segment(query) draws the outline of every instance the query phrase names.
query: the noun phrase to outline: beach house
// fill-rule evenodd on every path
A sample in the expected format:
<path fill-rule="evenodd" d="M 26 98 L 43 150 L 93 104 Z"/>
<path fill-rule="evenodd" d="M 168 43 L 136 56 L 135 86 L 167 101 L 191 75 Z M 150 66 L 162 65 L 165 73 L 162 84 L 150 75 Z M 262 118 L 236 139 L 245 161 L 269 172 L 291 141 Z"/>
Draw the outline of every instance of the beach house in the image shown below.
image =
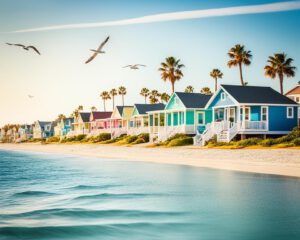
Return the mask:
<path fill-rule="evenodd" d="M 287 92 L 285 95 L 297 103 L 300 104 L 300 81 L 299 81 L 297 86 Z M 300 126 L 300 106 L 298 109 L 298 126 Z"/>
<path fill-rule="evenodd" d="M 54 136 L 54 127 L 56 126 L 56 122 L 46 121 L 37 121 L 34 123 L 33 130 L 33 138 L 36 139 L 41 139 L 48 138 Z"/>
<path fill-rule="evenodd" d="M 55 136 L 58 136 L 62 137 L 67 135 L 72 129 L 72 123 L 74 122 L 74 118 L 70 117 L 71 118 L 64 118 L 60 119 L 57 123 L 57 126 L 55 126 L 54 131 Z"/>
<path fill-rule="evenodd" d="M 289 133 L 293 128 L 297 126 L 298 112 L 298 104 L 289 98 L 279 93 L 270 87 L 251 86 L 221 85 L 218 90 L 208 102 L 206 108 L 212 111 L 212 122 L 206 125 L 206 129 L 202 134 L 198 134 L 194 139 L 194 143 L 202 145 L 216 134 L 217 140 L 223 142 L 228 142 L 237 136 L 242 139 L 246 138 L 248 136 L 261 136 L 265 137 L 269 135 L 277 136 Z"/>
<path fill-rule="evenodd" d="M 18 129 L 18 135 L 19 141 L 25 141 L 31 139 L 33 136 L 33 125 L 25 124 L 21 125 Z"/>
<path fill-rule="evenodd" d="M 134 107 L 132 106 L 116 106 L 113 111 L 110 119 L 109 120 L 109 125 L 112 137 L 113 138 L 117 137 L 124 134 L 127 134 L 128 127 L 130 119 L 132 115 Z"/>
<path fill-rule="evenodd" d="M 156 141 L 154 140 L 162 141 L 174 135 L 179 133 L 191 135 L 195 135 L 197 132 L 202 133 L 205 129 L 205 125 L 212 121 L 212 109 L 205 109 L 206 104 L 207 104 L 211 97 L 211 95 L 209 95 L 198 93 L 194 93 L 176 92 L 172 94 L 170 99 L 163 110 L 152 111 L 148 112 L 149 118 L 149 125 L 150 141 Z"/>
<path fill-rule="evenodd" d="M 90 115 L 90 132 L 89 136 L 95 136 L 100 134 L 101 133 L 106 132 L 110 132 L 109 126 L 109 120 L 107 119 L 110 119 L 112 115 L 112 112 L 93 111 Z"/>
<path fill-rule="evenodd" d="M 164 109 L 165 105 L 161 103 L 156 103 L 158 104 L 134 104 L 133 113 L 132 111 L 132 116 L 130 117 L 129 124 L 127 132 L 128 135 L 137 135 L 143 133 L 148 133 L 149 129 L 149 127 L 148 112 L 153 111 L 159 111 Z"/>
<path fill-rule="evenodd" d="M 83 134 L 89 134 L 90 130 L 90 118 L 91 112 L 78 112 L 78 113 L 74 118 L 74 120 L 72 124 L 72 131 L 68 131 L 70 132 L 66 135 L 69 136 L 73 136 Z"/>

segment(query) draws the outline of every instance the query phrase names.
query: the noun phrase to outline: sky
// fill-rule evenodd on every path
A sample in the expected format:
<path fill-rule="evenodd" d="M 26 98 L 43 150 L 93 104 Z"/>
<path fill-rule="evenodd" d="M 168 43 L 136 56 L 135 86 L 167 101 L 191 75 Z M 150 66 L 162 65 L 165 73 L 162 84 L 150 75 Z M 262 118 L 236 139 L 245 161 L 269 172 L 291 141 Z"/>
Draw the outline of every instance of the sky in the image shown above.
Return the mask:
<path fill-rule="evenodd" d="M 176 1 L 164 0 L 112 0 L 108 1 L 96 0 L 29 0 L 25 1 L 13 0 L 0 0 L 0 126 L 9 123 L 31 123 L 37 120 L 53 120 L 62 113 L 68 116 L 80 104 L 88 111 L 92 105 L 103 111 L 103 103 L 99 96 L 100 92 L 124 85 L 127 89 L 125 104 L 143 103 L 143 97 L 139 95 L 140 89 L 144 87 L 170 93 L 171 87 L 169 83 L 161 80 L 158 69 L 160 64 L 166 57 L 173 56 L 180 59 L 185 66 L 183 70 L 184 76 L 175 86 L 175 91 L 183 91 L 187 85 L 192 85 L 198 93 L 202 87 L 207 86 L 213 89 L 215 83 L 208 73 L 214 68 L 219 68 L 224 74 L 219 84 L 240 84 L 238 68 L 227 68 L 227 52 L 234 45 L 240 43 L 253 53 L 252 64 L 243 69 L 244 79 L 251 85 L 270 86 L 279 91 L 279 82 L 265 77 L 263 69 L 269 56 L 278 52 L 284 52 L 294 59 L 294 65 L 298 70 L 295 78 L 285 79 L 284 89 L 286 91 L 295 86 L 299 80 L 300 58 L 300 1 L 264 0 L 197 0 Z M 110 39 L 105 48 L 106 53 L 96 58 L 90 64 L 84 64 L 91 54 L 90 49 L 95 48 L 109 35 Z M 34 45 L 42 52 L 41 56 L 15 47 L 7 46 L 6 42 Z M 134 63 L 141 63 L 148 66 L 136 71 L 121 67 Z M 107 105 L 107 109 L 113 109 L 111 100 Z M 117 96 L 116 103 L 121 105 L 121 97 Z M 248 5 L 261 6 L 248 9 Z M 31 100 L 28 95 L 35 96 Z"/>

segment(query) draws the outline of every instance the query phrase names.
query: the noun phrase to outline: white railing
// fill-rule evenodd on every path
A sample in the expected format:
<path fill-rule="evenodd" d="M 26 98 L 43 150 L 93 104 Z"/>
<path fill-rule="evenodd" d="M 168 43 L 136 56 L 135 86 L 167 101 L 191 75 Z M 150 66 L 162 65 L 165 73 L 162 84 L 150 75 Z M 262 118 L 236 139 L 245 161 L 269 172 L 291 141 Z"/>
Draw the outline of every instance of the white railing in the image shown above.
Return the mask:
<path fill-rule="evenodd" d="M 127 132 L 128 135 L 138 135 L 142 133 L 148 133 L 149 130 L 148 127 L 131 127 L 133 128 L 129 128 Z"/>
<path fill-rule="evenodd" d="M 111 138 L 116 138 L 124 134 L 127 134 L 127 128 L 112 128 L 111 131 Z"/>
<path fill-rule="evenodd" d="M 232 127 L 228 130 L 228 139 L 227 139 L 229 143 L 237 134 L 238 132 L 238 124 L 234 123 L 233 123 Z"/>
<path fill-rule="evenodd" d="M 259 131 L 263 130 L 267 131 L 268 129 L 268 123 L 265 121 L 242 121 L 240 124 L 240 130 L 246 130 Z"/>
<path fill-rule="evenodd" d="M 210 140 L 213 136 L 214 134 L 213 125 L 210 123 L 209 122 L 206 126 L 206 127 L 203 133 L 201 134 L 198 133 L 198 130 L 196 136 L 192 139 L 194 139 L 194 145 L 203 146 L 204 146 L 206 141 Z"/>

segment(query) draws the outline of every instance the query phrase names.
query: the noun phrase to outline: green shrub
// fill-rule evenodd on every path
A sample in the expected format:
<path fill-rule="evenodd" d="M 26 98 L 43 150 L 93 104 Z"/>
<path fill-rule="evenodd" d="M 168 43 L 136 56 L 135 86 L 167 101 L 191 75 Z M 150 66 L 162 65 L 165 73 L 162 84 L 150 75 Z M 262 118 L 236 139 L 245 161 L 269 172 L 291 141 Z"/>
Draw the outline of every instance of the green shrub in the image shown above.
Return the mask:
<path fill-rule="evenodd" d="M 139 140 L 140 139 L 143 139 L 145 143 L 146 142 L 149 142 L 149 137 L 150 139 L 149 133 L 142 133 L 138 135 Z"/>
<path fill-rule="evenodd" d="M 77 135 L 75 138 L 75 141 L 81 141 L 86 138 L 86 135 L 84 134 L 79 134 L 81 135 Z"/>
<path fill-rule="evenodd" d="M 97 136 L 92 138 L 91 141 L 94 143 L 106 141 L 111 139 L 111 134 L 109 133 L 102 133 Z"/>
<path fill-rule="evenodd" d="M 258 138 L 249 138 L 247 139 L 241 140 L 237 142 L 233 143 L 239 147 L 244 147 L 257 145 L 261 143 L 262 141 L 262 139 Z"/>
<path fill-rule="evenodd" d="M 138 139 L 138 136 L 134 135 L 133 136 L 129 136 L 125 138 L 126 143 L 129 143 L 127 144 L 132 143 Z"/>
<path fill-rule="evenodd" d="M 136 139 L 134 142 L 130 143 L 134 145 L 135 144 L 140 144 L 145 143 L 145 140 L 143 138 L 140 138 Z"/>
<path fill-rule="evenodd" d="M 181 137 L 173 139 L 166 145 L 169 147 L 179 146 L 192 145 L 193 143 L 193 139 L 192 137 L 184 136 L 186 137 Z"/>
<path fill-rule="evenodd" d="M 296 146 L 300 146 L 300 137 L 297 138 L 293 140 L 293 144 Z"/>
<path fill-rule="evenodd" d="M 115 143 L 120 141 L 124 139 L 125 137 L 126 139 L 126 135 L 122 135 L 122 136 L 116 138 L 112 138 L 108 140 L 100 142 L 102 143 L 100 144 L 106 144 Z"/>
<path fill-rule="evenodd" d="M 265 147 L 269 147 L 275 144 L 276 144 L 276 143 L 275 139 L 264 139 L 266 140 L 262 140 L 260 144 L 260 145 Z"/>
<path fill-rule="evenodd" d="M 47 139 L 48 144 L 49 143 L 53 143 L 58 142 L 60 141 L 60 137 L 58 136 L 54 136 Z"/>

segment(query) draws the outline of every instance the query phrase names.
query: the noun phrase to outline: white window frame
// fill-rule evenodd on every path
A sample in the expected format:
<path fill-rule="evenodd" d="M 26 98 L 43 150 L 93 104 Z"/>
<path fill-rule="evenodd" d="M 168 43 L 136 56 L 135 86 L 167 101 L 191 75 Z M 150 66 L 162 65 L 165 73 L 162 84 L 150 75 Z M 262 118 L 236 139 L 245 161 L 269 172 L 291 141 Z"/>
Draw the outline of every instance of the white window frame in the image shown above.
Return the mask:
<path fill-rule="evenodd" d="M 269 122 L 268 121 L 268 107 L 266 106 L 262 106 L 261 109 L 261 121 Z M 263 109 L 266 109 L 266 114 L 265 112 L 266 116 L 266 120 L 263 120 Z"/>
<path fill-rule="evenodd" d="M 294 107 L 287 107 L 287 118 L 290 119 L 294 118 Z M 290 117 L 289 113 L 289 109 L 292 109 L 292 112 L 290 113 L 292 113 Z"/>
<path fill-rule="evenodd" d="M 244 120 L 246 121 L 250 121 L 251 117 L 251 108 L 249 107 L 245 107 L 244 110 L 245 110 L 244 113 Z M 246 113 L 248 109 L 248 119 L 246 119 Z"/>
<path fill-rule="evenodd" d="M 226 95 L 223 91 L 221 94 L 221 101 L 225 101 L 226 97 Z"/>
<path fill-rule="evenodd" d="M 205 124 L 205 113 L 203 112 L 197 112 L 197 125 L 200 126 L 204 126 Z M 199 114 L 203 115 L 202 116 L 203 123 L 201 125 L 199 122 Z"/>

